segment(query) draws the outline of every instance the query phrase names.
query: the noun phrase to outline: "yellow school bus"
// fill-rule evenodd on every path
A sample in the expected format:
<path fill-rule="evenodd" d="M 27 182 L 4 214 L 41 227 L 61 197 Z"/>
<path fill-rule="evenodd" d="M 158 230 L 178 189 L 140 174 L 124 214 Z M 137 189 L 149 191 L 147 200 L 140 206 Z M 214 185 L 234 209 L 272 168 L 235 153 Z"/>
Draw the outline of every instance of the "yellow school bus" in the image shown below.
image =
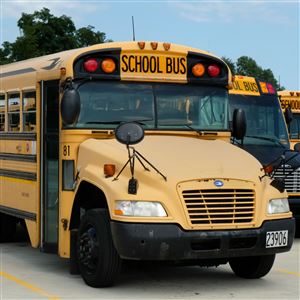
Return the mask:
<path fill-rule="evenodd" d="M 244 137 L 246 126 L 245 114 L 242 110 L 236 109 L 232 122 L 229 122 L 228 91 L 232 84 L 231 72 L 225 63 L 218 57 L 202 50 L 170 43 L 142 42 L 113 42 L 63 52 L 2 66 L 0 99 L 3 106 L 4 131 L 0 133 L 1 239 L 9 238 L 7 227 L 13 232 L 16 220 L 25 220 L 32 246 L 45 251 L 56 251 L 59 256 L 70 260 L 72 273 L 79 272 L 89 286 L 100 287 L 112 285 L 120 270 L 122 260 L 178 261 L 206 266 L 229 263 L 235 275 L 246 278 L 258 278 L 267 274 L 272 267 L 276 253 L 288 251 L 292 246 L 294 234 L 294 220 L 289 209 L 286 192 L 265 173 L 260 162 L 247 152 L 231 144 L 231 134 L 239 141 Z"/>
<path fill-rule="evenodd" d="M 287 120 L 288 116 L 287 116 L 286 120 L 288 124 L 289 134 L 291 149 L 294 149 L 295 144 L 300 143 L 300 91 L 279 91 L 278 93 L 282 109 L 286 115 L 288 110 L 292 111 L 292 116 L 290 120 Z M 285 180 L 286 189 L 289 194 L 289 199 L 291 210 L 296 220 L 296 235 L 300 237 L 300 168 L 299 168 L 288 176 Z M 287 170 L 292 168 L 288 163 Z"/>
<path fill-rule="evenodd" d="M 292 112 L 293 116 L 291 122 L 288 124 L 290 136 L 291 148 L 293 149 L 295 144 L 299 142 L 300 142 L 300 91 L 288 91 L 284 90 L 286 91 L 279 91 L 278 93 L 282 109 L 284 111 L 289 108 Z"/>
<path fill-rule="evenodd" d="M 247 132 L 244 138 L 243 143 L 240 147 L 247 151 L 257 158 L 264 166 L 271 164 L 282 164 L 277 167 L 272 177 L 284 180 L 284 184 L 289 196 L 289 203 L 297 224 L 297 219 L 299 219 L 299 209 L 300 189 L 297 187 L 300 185 L 299 176 L 300 155 L 290 149 L 289 137 L 287 127 L 278 97 L 277 92 L 271 84 L 252 77 L 234 75 L 233 88 L 229 92 L 229 100 L 231 115 L 236 108 L 241 108 L 246 112 L 247 126 Z"/>

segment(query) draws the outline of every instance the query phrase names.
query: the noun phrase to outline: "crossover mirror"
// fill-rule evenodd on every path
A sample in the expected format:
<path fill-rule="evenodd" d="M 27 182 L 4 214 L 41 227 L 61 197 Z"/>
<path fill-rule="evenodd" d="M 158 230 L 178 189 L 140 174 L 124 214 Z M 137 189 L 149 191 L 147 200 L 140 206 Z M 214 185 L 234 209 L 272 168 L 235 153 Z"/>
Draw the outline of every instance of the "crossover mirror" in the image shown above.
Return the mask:
<path fill-rule="evenodd" d="M 118 141 L 123 144 L 127 145 L 131 145 L 136 144 L 143 140 L 144 136 L 144 132 L 143 128 L 138 124 L 133 122 L 129 122 L 127 123 L 123 123 L 118 126 L 115 130 L 115 136 Z"/>
<path fill-rule="evenodd" d="M 69 125 L 74 124 L 77 120 L 79 116 L 80 112 L 80 96 L 78 92 L 78 91 L 73 88 L 70 88 L 65 91 L 62 98 L 61 103 L 61 114 L 62 120 L 65 125 Z"/>

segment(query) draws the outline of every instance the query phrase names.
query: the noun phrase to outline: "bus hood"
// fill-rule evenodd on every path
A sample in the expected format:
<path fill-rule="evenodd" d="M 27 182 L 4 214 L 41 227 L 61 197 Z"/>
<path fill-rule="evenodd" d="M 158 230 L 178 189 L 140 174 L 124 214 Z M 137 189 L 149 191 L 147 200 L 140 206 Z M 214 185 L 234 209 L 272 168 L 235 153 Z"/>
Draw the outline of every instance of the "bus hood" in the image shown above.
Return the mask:
<path fill-rule="evenodd" d="M 135 177 L 139 179 L 145 176 L 149 179 L 155 180 L 159 179 L 164 180 L 148 163 L 149 162 L 163 174 L 167 177 L 168 182 L 174 181 L 174 183 L 202 178 L 226 178 L 251 181 L 255 182 L 259 181 L 259 176 L 263 176 L 260 163 L 251 155 L 245 151 L 222 140 L 204 140 L 194 137 L 146 135 L 142 141 L 133 147 L 148 161 L 145 161 L 142 157 L 141 160 L 150 172 L 145 171 L 139 160 L 135 159 Z M 102 169 L 100 175 L 103 176 L 103 168 L 104 164 L 114 164 L 116 167 L 116 176 L 128 160 L 128 152 L 126 146 L 113 139 L 88 139 L 81 144 L 79 148 L 78 165 L 80 169 L 97 167 Z M 131 178 L 129 165 L 128 164 L 120 176 L 124 176 Z"/>

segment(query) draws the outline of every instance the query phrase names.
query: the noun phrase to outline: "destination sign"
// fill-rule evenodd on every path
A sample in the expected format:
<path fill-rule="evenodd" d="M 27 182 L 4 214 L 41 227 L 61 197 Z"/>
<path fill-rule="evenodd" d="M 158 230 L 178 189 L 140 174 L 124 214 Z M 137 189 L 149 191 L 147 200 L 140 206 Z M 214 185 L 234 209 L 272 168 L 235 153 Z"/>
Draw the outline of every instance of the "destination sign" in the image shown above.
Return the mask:
<path fill-rule="evenodd" d="M 293 110 L 300 110 L 300 97 L 299 99 L 290 97 L 291 98 L 286 98 L 281 96 L 280 99 L 281 107 L 284 109 L 289 107 Z"/>
<path fill-rule="evenodd" d="M 148 53 L 121 53 L 121 80 L 132 79 L 154 80 L 173 79 L 179 81 L 183 80 L 186 81 L 187 67 L 187 57 L 179 55 L 168 55 Z"/>
<path fill-rule="evenodd" d="M 229 93 L 234 94 L 252 95 L 256 96 L 260 96 L 260 94 L 257 83 L 256 84 L 255 78 L 250 77 L 236 76 L 233 82 L 233 89 L 229 90 Z"/>

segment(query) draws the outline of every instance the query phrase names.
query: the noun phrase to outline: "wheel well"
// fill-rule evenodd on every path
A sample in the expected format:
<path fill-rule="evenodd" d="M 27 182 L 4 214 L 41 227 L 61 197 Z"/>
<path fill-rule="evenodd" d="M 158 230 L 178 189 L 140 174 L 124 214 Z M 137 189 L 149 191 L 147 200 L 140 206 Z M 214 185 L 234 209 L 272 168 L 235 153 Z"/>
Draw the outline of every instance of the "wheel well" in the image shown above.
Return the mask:
<path fill-rule="evenodd" d="M 69 229 L 71 230 L 79 227 L 80 219 L 80 210 L 82 209 L 87 210 L 95 208 L 108 208 L 106 198 L 102 190 L 97 187 L 89 182 L 83 181 L 80 185 L 76 194 L 73 206 L 70 223 Z"/>

